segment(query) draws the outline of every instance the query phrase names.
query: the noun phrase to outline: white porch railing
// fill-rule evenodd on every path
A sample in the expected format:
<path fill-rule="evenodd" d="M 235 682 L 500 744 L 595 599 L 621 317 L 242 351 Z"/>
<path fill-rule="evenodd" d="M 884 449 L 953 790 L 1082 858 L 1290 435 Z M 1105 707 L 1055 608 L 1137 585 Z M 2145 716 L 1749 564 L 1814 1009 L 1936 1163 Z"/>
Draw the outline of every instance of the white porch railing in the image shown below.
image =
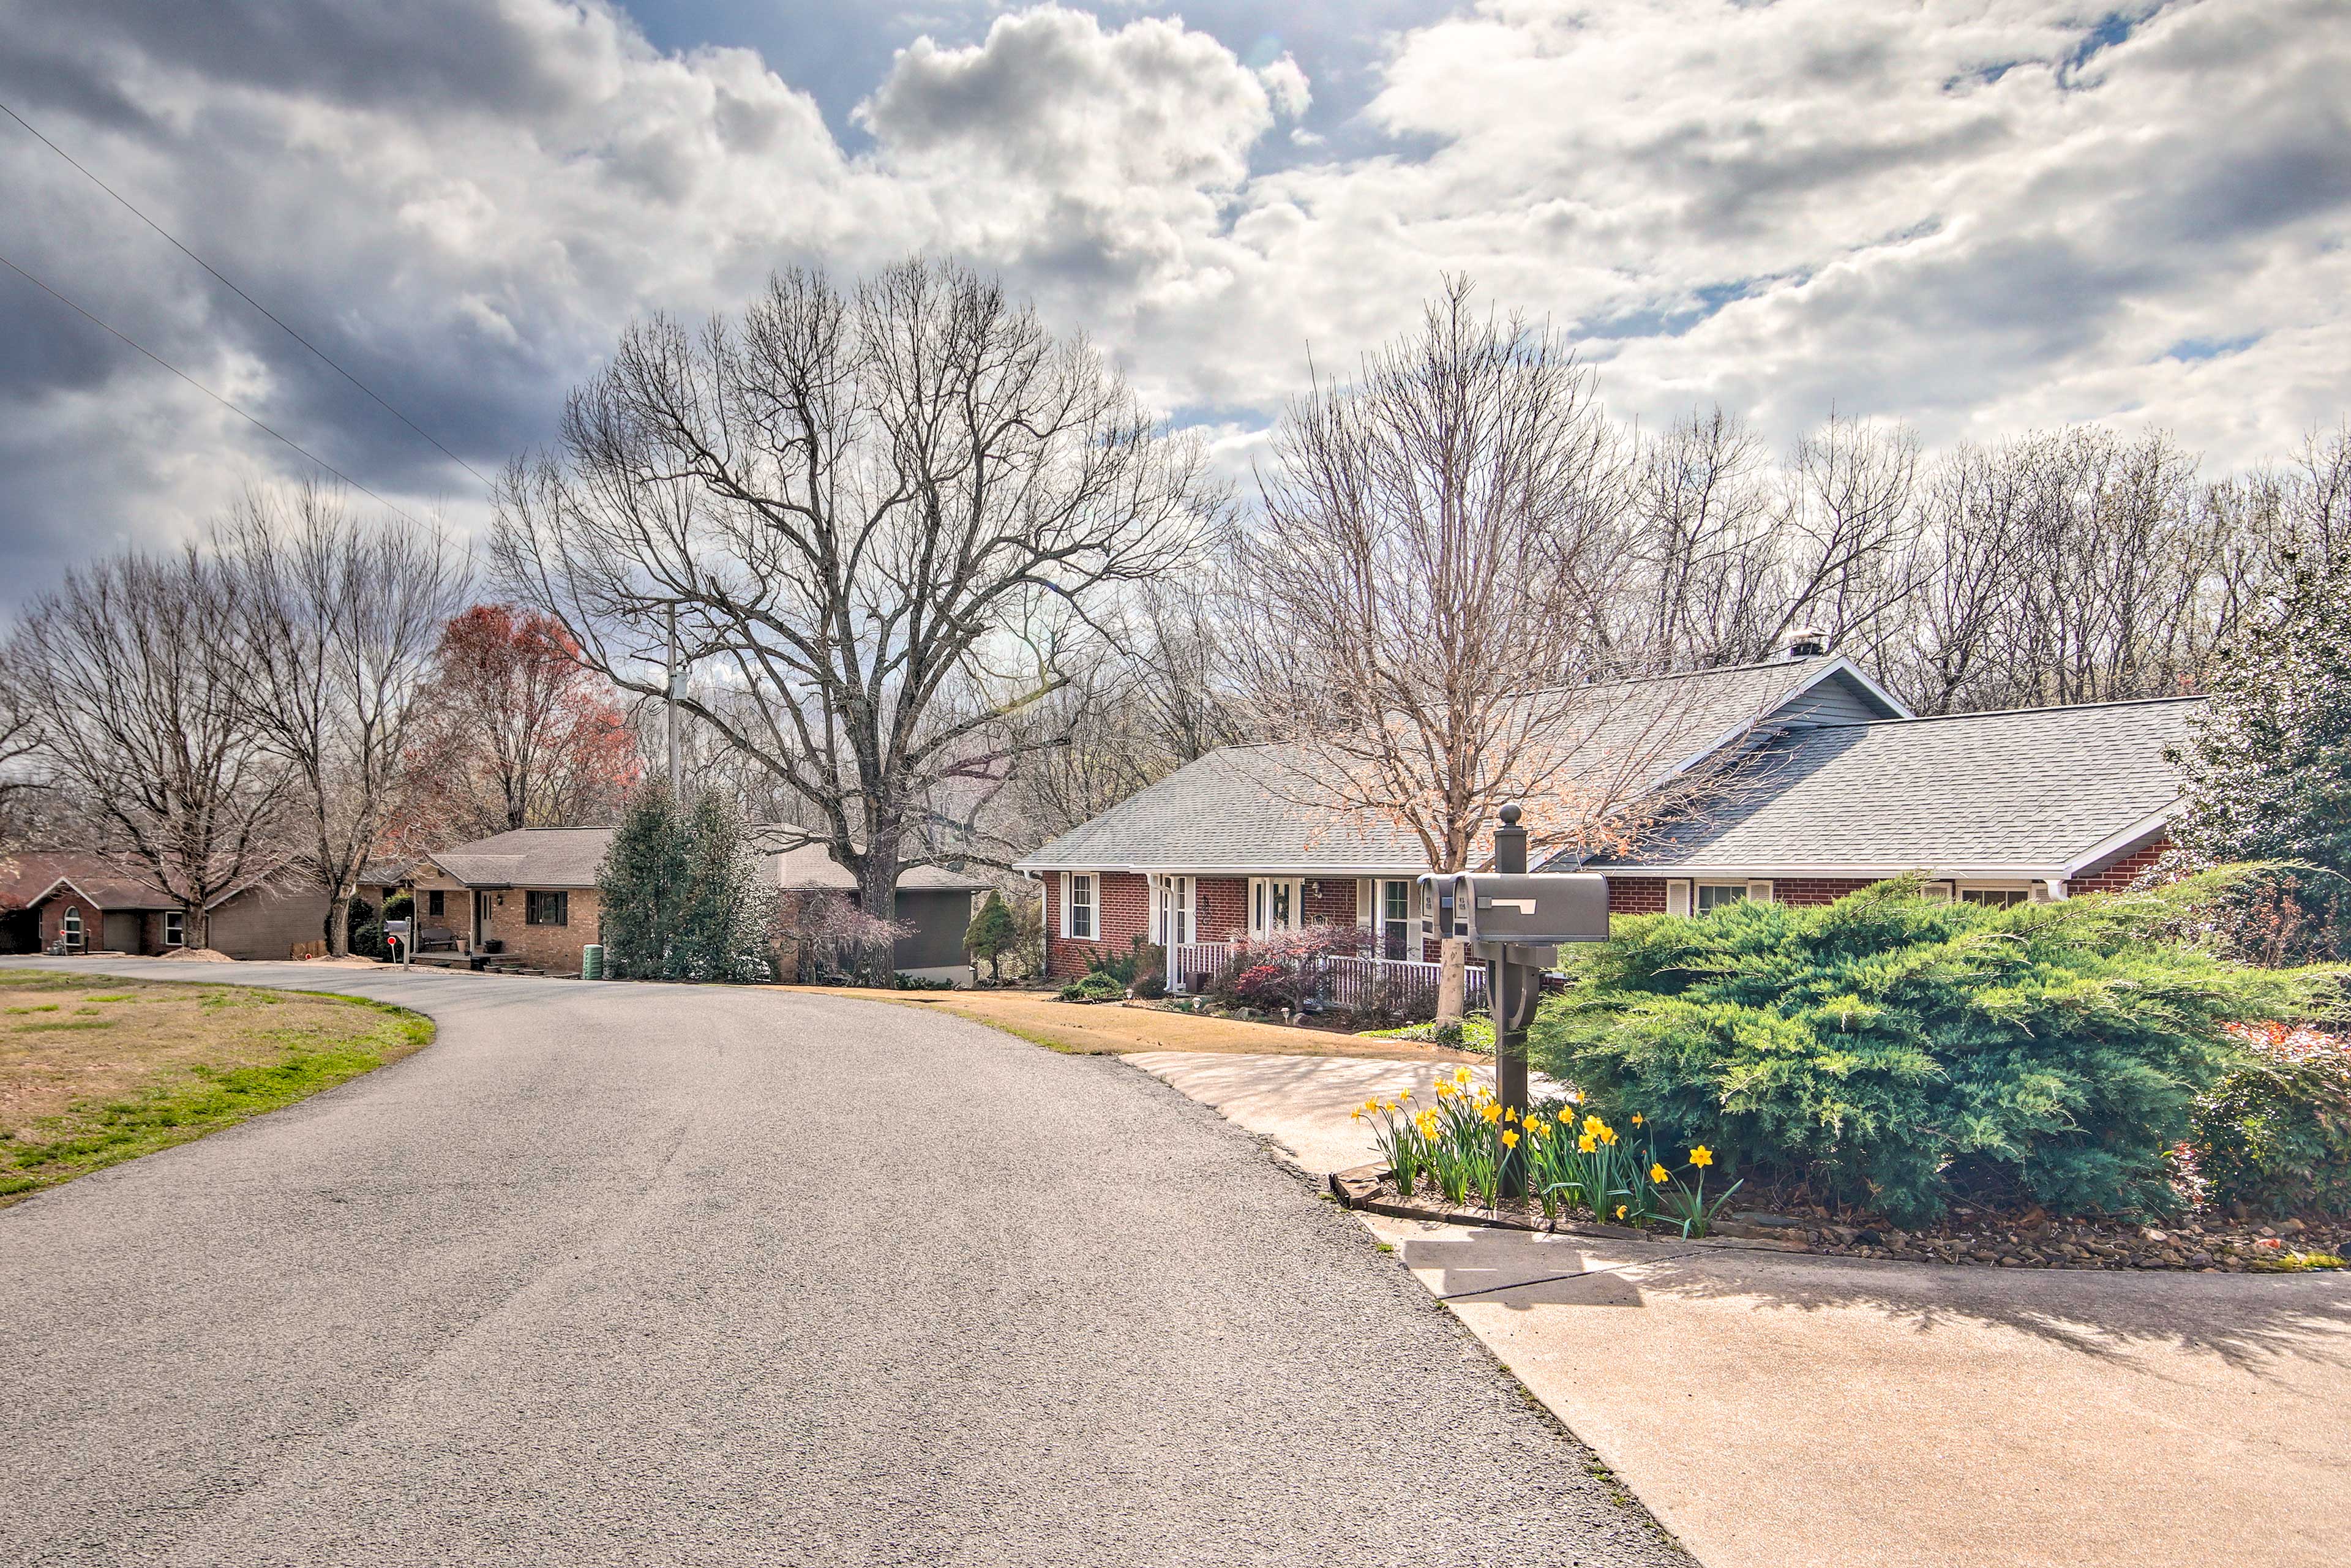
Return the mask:
<path fill-rule="evenodd" d="M 1433 1011 L 1443 969 L 1439 963 L 1369 957 L 1332 956 L 1312 961 L 1319 977 L 1318 994 L 1327 1005 L 1352 1009 L 1370 999 L 1375 989 L 1384 986 L 1391 1004 L 1404 1011 Z M 1232 958 L 1236 946 L 1229 943 L 1175 944 L 1168 948 L 1167 986 L 1172 993 L 1190 993 L 1204 988 Z M 1466 972 L 1468 1006 L 1479 1009 L 1486 1005 L 1486 974 L 1482 965 L 1471 963 Z"/>

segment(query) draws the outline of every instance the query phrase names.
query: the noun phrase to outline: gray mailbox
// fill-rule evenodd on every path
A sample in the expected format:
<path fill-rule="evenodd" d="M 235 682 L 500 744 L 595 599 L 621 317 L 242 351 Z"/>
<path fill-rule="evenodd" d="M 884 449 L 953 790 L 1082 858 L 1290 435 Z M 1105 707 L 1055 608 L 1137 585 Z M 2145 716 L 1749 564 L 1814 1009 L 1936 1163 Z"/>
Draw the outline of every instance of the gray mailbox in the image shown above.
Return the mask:
<path fill-rule="evenodd" d="M 1483 873 L 1423 876 L 1433 908 L 1450 908 L 1468 939 L 1481 949 L 1499 945 L 1531 947 L 1604 941 L 1609 936 L 1606 879 L 1593 873 Z"/>

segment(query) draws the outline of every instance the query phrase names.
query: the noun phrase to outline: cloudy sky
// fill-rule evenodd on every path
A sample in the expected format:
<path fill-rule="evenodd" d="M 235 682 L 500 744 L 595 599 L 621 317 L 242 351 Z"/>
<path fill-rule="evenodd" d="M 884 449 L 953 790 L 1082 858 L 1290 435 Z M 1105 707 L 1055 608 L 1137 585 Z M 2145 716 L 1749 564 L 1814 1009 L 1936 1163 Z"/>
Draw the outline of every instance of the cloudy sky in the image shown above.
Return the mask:
<path fill-rule="evenodd" d="M 0 99 L 481 472 L 547 437 L 561 399 L 636 313 L 731 308 L 772 266 L 811 258 L 846 274 L 922 247 L 1001 271 L 1058 326 L 1090 332 L 1170 418 L 1207 429 L 1237 472 L 1303 373 L 1400 330 L 1448 269 L 1578 335 L 1618 413 L 1653 423 L 1719 401 L 1781 441 L 1834 410 L 1910 421 L 1932 446 L 2077 419 L 2167 426 L 2223 469 L 2282 451 L 2351 410 L 2351 8 L 2338 0 L 1519 0 L 1006 6 L 977 0 L 0 0 Z M 0 602 L 38 589 L 78 556 L 195 528 L 246 482 L 303 472 L 305 461 L 11 270 L 0 267 Z M 16 122 L 0 116 L 0 256 L 384 497 L 478 526 L 480 485 L 204 273 Z"/>

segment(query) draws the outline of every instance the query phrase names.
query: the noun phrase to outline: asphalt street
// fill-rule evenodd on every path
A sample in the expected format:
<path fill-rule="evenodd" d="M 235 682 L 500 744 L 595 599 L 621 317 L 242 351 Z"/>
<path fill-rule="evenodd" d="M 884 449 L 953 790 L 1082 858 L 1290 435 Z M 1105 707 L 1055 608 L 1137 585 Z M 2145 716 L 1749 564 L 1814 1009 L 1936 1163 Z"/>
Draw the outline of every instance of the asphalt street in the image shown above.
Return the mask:
<path fill-rule="evenodd" d="M 19 1564 L 1684 1563 L 1584 1469 L 1584 1455 L 1391 1256 L 1216 1113 L 1115 1060 L 1061 1056 L 973 1024 L 913 1009 L 792 993 L 243 965 L 232 971 L 128 960 L 114 973 L 344 990 L 416 1006 L 441 1024 L 427 1051 L 272 1116 L 78 1181 L 0 1212 L 0 1554 Z"/>

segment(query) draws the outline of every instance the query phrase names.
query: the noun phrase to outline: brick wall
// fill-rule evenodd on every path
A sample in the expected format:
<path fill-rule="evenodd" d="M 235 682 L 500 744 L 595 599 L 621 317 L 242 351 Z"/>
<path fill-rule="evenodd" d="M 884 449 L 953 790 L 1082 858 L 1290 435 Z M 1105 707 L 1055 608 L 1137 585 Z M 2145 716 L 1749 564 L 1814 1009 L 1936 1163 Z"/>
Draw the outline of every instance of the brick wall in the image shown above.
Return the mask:
<path fill-rule="evenodd" d="M 1066 873 L 1055 873 L 1043 875 L 1045 920 L 1048 936 L 1048 977 L 1058 980 L 1081 977 L 1092 967 L 1091 960 L 1126 954 L 1136 937 L 1149 938 L 1150 916 L 1150 880 L 1142 873 L 1095 873 L 1095 937 L 1090 940 L 1063 937 L 1061 902 Z"/>
<path fill-rule="evenodd" d="M 514 888 L 488 893 L 483 925 L 484 941 L 495 939 L 502 943 L 502 956 L 513 956 L 527 965 L 569 974 L 581 969 L 583 946 L 599 940 L 599 895 L 593 889 L 569 889 L 567 922 L 562 925 L 528 924 L 527 889 Z M 462 941 L 467 932 L 455 926 Z"/>
<path fill-rule="evenodd" d="M 1221 942 L 1245 938 L 1248 925 L 1248 879 L 1244 877 L 1199 877 L 1195 882 L 1195 930 L 1200 941 Z"/>
<path fill-rule="evenodd" d="M 2119 891 L 2128 887 L 2138 876 L 2152 866 L 2171 846 L 2168 837 L 2159 833 L 2154 840 L 2137 849 L 2089 867 L 2065 883 L 2069 894 Z"/>
<path fill-rule="evenodd" d="M 1666 909 L 1666 880 L 1659 878 L 1607 876 L 1608 907 L 1610 915 L 1642 915 L 1663 914 Z"/>
<path fill-rule="evenodd" d="M 46 951 L 57 944 L 63 933 L 66 913 L 68 908 L 79 911 L 82 925 L 80 947 L 83 951 L 101 950 L 104 946 L 102 913 L 78 894 L 68 889 L 62 890 L 40 904 L 39 925 L 40 949 Z"/>

